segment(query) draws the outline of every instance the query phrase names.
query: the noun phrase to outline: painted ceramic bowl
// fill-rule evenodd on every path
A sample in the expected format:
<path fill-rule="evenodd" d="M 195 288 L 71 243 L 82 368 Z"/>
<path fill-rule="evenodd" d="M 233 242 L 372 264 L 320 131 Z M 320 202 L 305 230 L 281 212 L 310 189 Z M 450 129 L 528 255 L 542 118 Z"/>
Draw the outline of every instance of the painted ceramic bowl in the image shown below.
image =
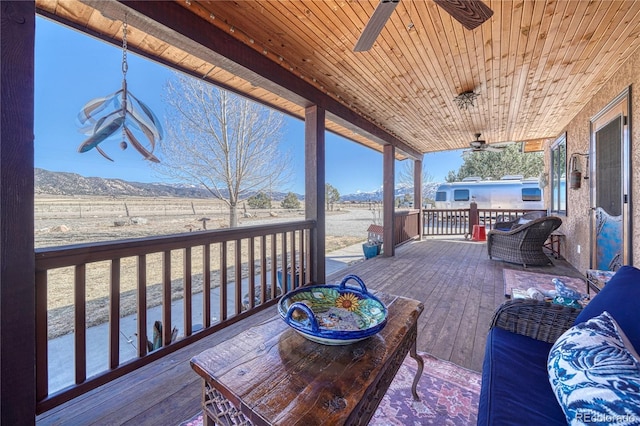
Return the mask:
<path fill-rule="evenodd" d="M 388 312 L 386 306 L 377 298 L 367 291 L 365 284 L 360 278 L 354 275 L 347 275 L 339 285 L 319 285 L 303 287 L 286 294 L 280 301 L 278 305 L 278 311 L 285 322 L 295 330 L 308 339 L 318 343 L 329 345 L 346 345 L 365 339 L 379 332 L 386 325 Z M 354 279 L 361 288 L 347 287 L 346 282 Z"/>

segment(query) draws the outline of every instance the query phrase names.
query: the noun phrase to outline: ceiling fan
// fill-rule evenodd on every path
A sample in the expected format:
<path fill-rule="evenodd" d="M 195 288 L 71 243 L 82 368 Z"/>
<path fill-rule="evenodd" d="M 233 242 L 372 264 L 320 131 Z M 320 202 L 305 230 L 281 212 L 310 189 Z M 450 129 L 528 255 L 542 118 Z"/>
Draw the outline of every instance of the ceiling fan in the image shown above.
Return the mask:
<path fill-rule="evenodd" d="M 468 151 L 475 152 L 501 152 L 507 146 L 500 146 L 488 145 L 485 141 L 480 139 L 481 133 L 475 133 L 476 140 L 470 142 L 471 149 Z"/>
<path fill-rule="evenodd" d="M 447 12 L 467 29 L 471 30 L 477 27 L 486 21 L 493 15 L 493 11 L 480 0 L 432 0 L 439 6 Z M 373 14 L 367 23 L 354 48 L 354 52 L 359 52 L 366 51 L 370 49 L 400 0 L 381 0 Z"/>

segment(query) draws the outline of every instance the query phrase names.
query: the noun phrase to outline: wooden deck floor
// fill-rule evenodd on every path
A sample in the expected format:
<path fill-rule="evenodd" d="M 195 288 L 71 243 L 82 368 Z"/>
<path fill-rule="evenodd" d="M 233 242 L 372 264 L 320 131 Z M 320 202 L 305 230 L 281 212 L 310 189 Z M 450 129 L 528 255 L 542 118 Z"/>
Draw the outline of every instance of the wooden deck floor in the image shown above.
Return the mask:
<path fill-rule="evenodd" d="M 354 264 L 326 279 L 328 283 L 338 282 L 344 276 L 351 273 L 359 275 L 370 289 L 418 299 L 424 303 L 425 309 L 419 321 L 418 349 L 471 369 L 480 371 L 484 352 L 485 337 L 492 314 L 496 307 L 505 300 L 503 289 L 503 268 L 522 270 L 521 266 L 487 259 L 486 244 L 454 237 L 450 239 L 428 239 L 407 244 L 397 249 L 395 257 L 387 258 L 381 256 Z M 274 314 L 276 308 L 272 307 L 246 321 L 242 321 L 193 345 L 182 349 L 158 361 L 52 410 L 36 419 L 38 424 L 127 425 L 176 425 L 200 411 L 201 381 L 189 366 L 190 358 L 252 324 L 258 323 Z M 580 277 L 580 273 L 563 260 L 554 260 L 554 267 L 528 267 L 528 271 Z"/>

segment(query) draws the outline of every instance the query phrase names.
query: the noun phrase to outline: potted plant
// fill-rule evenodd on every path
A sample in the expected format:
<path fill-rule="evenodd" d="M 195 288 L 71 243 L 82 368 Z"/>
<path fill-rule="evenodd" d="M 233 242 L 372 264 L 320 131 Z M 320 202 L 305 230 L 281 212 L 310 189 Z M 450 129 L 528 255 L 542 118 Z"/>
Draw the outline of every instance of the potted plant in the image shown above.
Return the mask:
<path fill-rule="evenodd" d="M 365 258 L 368 259 L 376 256 L 380 254 L 382 243 L 379 241 L 374 239 L 370 239 L 365 243 L 363 243 L 363 250 Z"/>

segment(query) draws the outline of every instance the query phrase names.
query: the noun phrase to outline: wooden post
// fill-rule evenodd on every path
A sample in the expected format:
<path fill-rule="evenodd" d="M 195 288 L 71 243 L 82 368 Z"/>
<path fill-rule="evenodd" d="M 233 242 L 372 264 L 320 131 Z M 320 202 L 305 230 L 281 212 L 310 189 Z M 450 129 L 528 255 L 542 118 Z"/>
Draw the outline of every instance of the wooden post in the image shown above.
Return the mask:
<path fill-rule="evenodd" d="M 315 220 L 317 225 L 310 238 L 309 257 L 311 264 L 308 279 L 311 283 L 326 283 L 325 255 L 326 215 L 324 208 L 325 204 L 325 110 L 315 105 L 305 108 L 305 212 L 307 220 Z"/>
<path fill-rule="evenodd" d="M 34 58 L 35 36 L 35 1 L 1 1 L 0 6 L 0 42 L 1 46 L 0 81 L 1 92 L 0 99 L 0 200 L 0 309 L 0 424 L 34 424 L 36 396 L 35 346 L 36 338 L 35 325 L 36 309 L 35 285 L 34 232 Z"/>
<path fill-rule="evenodd" d="M 469 219 L 469 226 L 468 233 L 469 235 L 473 235 L 473 226 L 479 224 L 479 214 L 476 202 L 471 202 L 470 204 Z"/>
<path fill-rule="evenodd" d="M 422 239 L 423 228 L 422 221 L 423 223 L 422 202 L 423 202 L 422 197 L 422 160 L 417 158 L 414 162 L 414 201 L 413 208 L 419 210 L 418 219 L 418 234 L 420 239 Z"/>
<path fill-rule="evenodd" d="M 386 257 L 394 256 L 395 252 L 394 229 L 394 216 L 395 208 L 394 204 L 395 188 L 395 147 L 392 145 L 385 145 L 383 149 L 383 238 L 383 255 Z"/>

